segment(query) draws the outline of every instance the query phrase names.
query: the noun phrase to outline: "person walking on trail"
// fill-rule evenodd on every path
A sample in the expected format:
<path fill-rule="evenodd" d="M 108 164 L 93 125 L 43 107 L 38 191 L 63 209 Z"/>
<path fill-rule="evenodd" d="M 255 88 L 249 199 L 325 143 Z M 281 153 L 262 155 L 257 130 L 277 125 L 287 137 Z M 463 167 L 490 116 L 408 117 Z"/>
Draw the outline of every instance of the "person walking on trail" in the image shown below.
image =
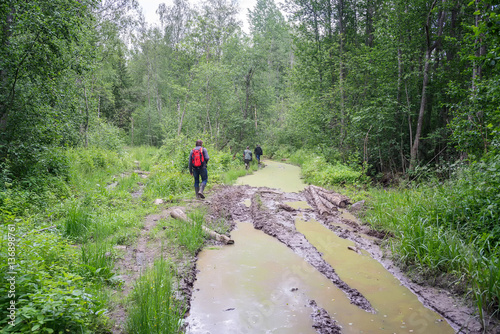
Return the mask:
<path fill-rule="evenodd" d="M 255 156 L 257 160 L 259 165 L 260 165 L 260 157 L 263 153 L 262 148 L 257 143 L 255 150 L 254 149 Z"/>
<path fill-rule="evenodd" d="M 248 145 L 244 151 L 243 156 L 245 164 L 245 168 L 248 170 L 250 162 L 252 159 L 252 153 L 250 149 L 249 151 L 249 147 Z"/>
<path fill-rule="evenodd" d="M 196 196 L 196 198 L 200 198 L 205 199 L 204 193 L 203 193 L 208 180 L 207 164 L 209 160 L 209 156 L 206 148 L 202 147 L 203 143 L 202 140 L 196 140 L 196 147 L 190 152 L 189 159 L 189 170 L 190 174 L 194 177 L 194 185 Z M 201 186 L 200 183 L 200 176 L 201 178 Z"/>

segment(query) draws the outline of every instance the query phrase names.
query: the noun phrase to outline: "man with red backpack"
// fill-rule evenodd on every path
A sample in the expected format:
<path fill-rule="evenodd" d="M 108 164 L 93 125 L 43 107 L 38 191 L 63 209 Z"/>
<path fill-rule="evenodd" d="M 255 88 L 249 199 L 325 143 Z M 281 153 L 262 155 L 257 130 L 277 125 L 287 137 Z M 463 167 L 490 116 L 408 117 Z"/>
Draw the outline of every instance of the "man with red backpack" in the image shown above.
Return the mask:
<path fill-rule="evenodd" d="M 205 197 L 203 193 L 208 180 L 207 165 L 209 158 L 209 156 L 206 148 L 202 147 L 203 143 L 201 140 L 196 140 L 196 147 L 190 152 L 189 159 L 189 169 L 190 173 L 194 178 L 194 185 L 196 197 L 204 199 Z M 200 176 L 202 181 L 200 186 L 199 180 Z"/>

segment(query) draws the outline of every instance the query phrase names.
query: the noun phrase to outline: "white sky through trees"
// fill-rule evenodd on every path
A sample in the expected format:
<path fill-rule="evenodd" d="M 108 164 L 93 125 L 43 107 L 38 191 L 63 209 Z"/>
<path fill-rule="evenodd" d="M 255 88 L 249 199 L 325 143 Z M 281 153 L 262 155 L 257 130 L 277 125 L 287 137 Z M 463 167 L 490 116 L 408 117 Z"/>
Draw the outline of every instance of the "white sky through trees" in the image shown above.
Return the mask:
<path fill-rule="evenodd" d="M 168 6 L 171 6 L 173 4 L 173 0 L 137 0 L 142 9 L 146 22 L 151 25 L 155 24 L 159 26 L 159 16 L 155 13 L 160 3 L 164 3 Z M 240 12 L 238 16 L 238 19 L 243 22 L 243 30 L 248 32 L 248 26 L 247 17 L 248 9 L 253 9 L 256 3 L 256 0 L 240 0 L 239 2 Z M 190 4 L 196 4 L 201 3 L 201 0 L 189 0 Z"/>

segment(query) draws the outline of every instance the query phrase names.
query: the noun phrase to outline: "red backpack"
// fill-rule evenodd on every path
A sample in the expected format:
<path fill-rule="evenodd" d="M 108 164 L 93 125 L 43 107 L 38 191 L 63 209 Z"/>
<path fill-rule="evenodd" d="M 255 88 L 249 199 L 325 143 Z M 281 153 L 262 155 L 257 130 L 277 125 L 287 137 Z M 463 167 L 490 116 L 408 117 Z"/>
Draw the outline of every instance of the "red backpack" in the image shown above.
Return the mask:
<path fill-rule="evenodd" d="M 198 149 L 194 148 L 192 151 L 192 163 L 193 167 L 201 167 L 204 161 L 203 148 L 201 147 Z"/>

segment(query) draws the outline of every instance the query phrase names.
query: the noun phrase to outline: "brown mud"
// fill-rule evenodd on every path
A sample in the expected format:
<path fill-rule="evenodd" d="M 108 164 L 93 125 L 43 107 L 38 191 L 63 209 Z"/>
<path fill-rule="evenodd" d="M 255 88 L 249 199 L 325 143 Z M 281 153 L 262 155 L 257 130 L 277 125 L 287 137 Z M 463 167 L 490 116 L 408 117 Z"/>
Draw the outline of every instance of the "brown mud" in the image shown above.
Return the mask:
<path fill-rule="evenodd" d="M 262 187 L 257 188 L 243 185 L 244 186 L 222 186 L 212 190 L 212 194 L 207 200 L 212 220 L 218 220 L 222 217 L 233 229 L 236 221 L 245 221 L 252 222 L 255 228 L 260 230 L 282 242 L 319 271 L 346 294 L 352 303 L 369 312 L 374 312 L 368 300 L 358 291 L 350 287 L 338 277 L 334 269 L 322 258 L 322 254 L 300 233 L 295 229 L 295 221 L 298 216 L 305 220 L 314 219 L 330 229 L 342 238 L 354 241 L 356 245 L 355 251 L 363 249 L 379 262 L 405 286 L 413 292 L 425 306 L 441 315 L 452 327 L 458 333 L 483 333 L 480 322 L 473 307 L 465 304 L 461 298 L 447 290 L 419 284 L 409 279 L 388 257 L 383 255 L 389 251 L 381 247 L 382 239 L 389 236 L 385 233 L 376 233 L 358 222 L 344 217 L 341 211 L 335 211 L 319 214 L 304 190 L 299 193 L 288 193 L 273 189 Z M 314 323 L 314 327 L 318 333 L 341 333 L 340 328 L 324 309 L 319 308 L 313 300 L 310 304 L 313 310 L 312 316 Z M 294 208 L 285 203 L 307 201 L 313 208 Z M 250 205 L 246 204 L 250 198 Z"/>
<path fill-rule="evenodd" d="M 320 272 L 342 291 L 349 299 L 351 303 L 368 312 L 374 312 L 372 305 L 359 291 L 351 287 L 338 277 L 333 267 L 323 259 L 322 255 L 295 227 L 296 218 L 307 220 L 313 219 L 335 232 L 338 236 L 355 242 L 356 246 L 353 251 L 364 250 L 380 263 L 405 286 L 413 292 L 425 306 L 441 315 L 452 326 L 456 333 L 485 333 L 482 329 L 474 308 L 446 289 L 431 287 L 411 281 L 387 256 L 388 250 L 383 248 L 382 238 L 391 237 L 384 233 L 376 232 L 361 224 L 355 219 L 346 218 L 342 211 L 331 210 L 320 214 L 306 191 L 296 193 L 261 187 L 243 186 L 217 186 L 207 193 L 207 199 L 203 201 L 192 201 L 184 210 L 189 211 L 192 206 L 204 205 L 208 208 L 207 226 L 214 229 L 223 221 L 227 229 L 233 230 L 239 221 L 251 222 L 254 227 L 277 239 L 291 249 Z M 124 282 L 122 291 L 115 291 L 117 300 L 121 300 L 109 315 L 115 325 L 112 330 L 113 334 L 125 333 L 124 325 L 127 317 L 125 300 L 139 276 L 155 259 L 161 256 L 172 258 L 177 264 L 180 287 L 179 297 L 185 301 L 189 310 L 189 305 L 193 291 L 193 284 L 196 279 L 196 257 L 179 258 L 179 252 L 164 244 L 161 239 L 152 237 L 151 232 L 160 220 L 168 218 L 174 207 L 170 207 L 157 214 L 146 217 L 143 228 L 135 245 L 121 249 L 122 255 L 116 267 Z M 313 328 L 318 333 L 342 333 L 342 328 L 324 309 L 318 306 L 314 300 L 310 300 L 309 305 L 312 311 Z M 296 207 L 286 204 L 293 202 L 307 202 L 311 207 Z M 219 245 L 215 240 L 209 240 L 206 244 Z M 494 330 L 486 333 L 499 333 Z"/>

